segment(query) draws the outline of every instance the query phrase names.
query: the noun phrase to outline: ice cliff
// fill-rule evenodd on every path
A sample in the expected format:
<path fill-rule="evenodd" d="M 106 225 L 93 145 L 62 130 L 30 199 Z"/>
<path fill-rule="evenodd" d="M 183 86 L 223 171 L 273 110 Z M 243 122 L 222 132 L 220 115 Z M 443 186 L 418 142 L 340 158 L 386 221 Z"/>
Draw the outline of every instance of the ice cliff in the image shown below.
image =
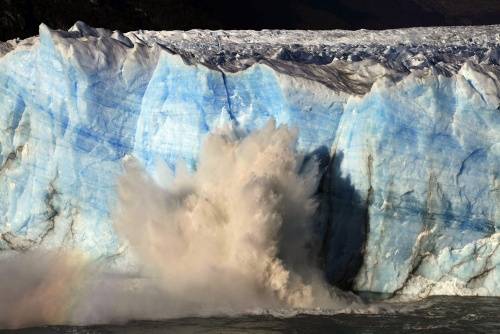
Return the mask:
<path fill-rule="evenodd" d="M 321 202 L 316 232 L 322 236 L 322 265 L 330 283 L 360 291 L 420 294 L 472 294 L 500 296 L 500 26 L 435 28 L 421 28 L 386 31 L 179 31 L 163 32 L 141 31 L 123 33 L 91 28 L 78 21 L 68 32 L 52 30 L 41 24 L 39 37 L 0 43 L 0 249 L 5 254 L 42 245 L 48 247 L 66 246 L 79 248 L 98 257 L 112 257 L 122 251 L 110 221 L 116 198 L 116 179 L 122 172 L 122 159 L 135 155 L 151 172 L 160 160 L 174 169 L 176 161 L 183 160 L 194 170 L 199 146 L 206 134 L 228 122 L 247 132 L 262 126 L 271 118 L 299 129 L 299 148 L 319 159 L 324 172 L 318 195 Z"/>

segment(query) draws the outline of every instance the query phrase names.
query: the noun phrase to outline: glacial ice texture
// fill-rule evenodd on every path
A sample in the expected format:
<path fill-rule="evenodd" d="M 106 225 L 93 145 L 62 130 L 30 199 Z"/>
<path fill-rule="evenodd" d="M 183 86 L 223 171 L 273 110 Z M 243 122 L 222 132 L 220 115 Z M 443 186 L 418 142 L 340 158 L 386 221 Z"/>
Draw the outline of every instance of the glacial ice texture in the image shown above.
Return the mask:
<path fill-rule="evenodd" d="M 37 247 L 73 246 L 99 258 L 112 258 L 123 251 L 111 222 L 116 200 L 116 181 L 123 171 L 123 160 L 132 154 L 154 175 L 157 164 L 164 163 L 174 170 L 178 161 L 185 161 L 189 168 L 196 169 L 198 149 L 207 134 L 228 123 L 247 133 L 266 124 L 269 118 L 299 129 L 299 148 L 319 160 L 324 172 L 318 195 L 320 206 L 316 229 L 322 240 L 322 263 L 328 280 L 336 285 L 362 291 L 418 294 L 467 294 L 500 296 L 500 26 L 404 29 L 389 31 L 291 31 L 181 31 L 163 32 L 141 31 L 123 33 L 91 28 L 79 21 L 68 32 L 52 30 L 41 24 L 39 36 L 20 41 L 0 42 L 0 249 L 5 254 Z"/>

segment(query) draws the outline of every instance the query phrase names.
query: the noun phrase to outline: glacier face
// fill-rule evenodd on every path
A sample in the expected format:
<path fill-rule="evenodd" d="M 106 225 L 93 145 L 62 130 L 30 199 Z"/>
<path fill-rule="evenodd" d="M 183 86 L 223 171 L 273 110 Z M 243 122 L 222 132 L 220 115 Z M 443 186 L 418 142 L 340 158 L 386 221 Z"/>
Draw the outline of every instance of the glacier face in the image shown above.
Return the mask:
<path fill-rule="evenodd" d="M 319 159 L 325 172 L 319 192 L 321 203 L 317 229 L 323 240 L 323 257 L 327 278 L 335 284 L 363 291 L 420 294 L 461 294 L 500 295 L 500 66 L 500 30 L 499 26 L 413 29 L 373 32 L 366 31 L 296 32 L 273 31 L 251 32 L 230 32 L 218 31 L 160 32 L 140 31 L 123 34 L 89 27 L 79 21 L 69 32 L 53 31 L 42 24 L 39 37 L 0 44 L 0 250 L 25 250 L 39 245 L 76 247 L 99 257 L 110 257 L 122 251 L 110 220 L 116 201 L 116 179 L 122 172 L 122 160 L 132 154 L 152 172 L 159 161 L 173 167 L 182 159 L 194 170 L 200 144 L 205 136 L 228 122 L 247 132 L 262 126 L 270 119 L 299 128 L 299 148 Z"/>

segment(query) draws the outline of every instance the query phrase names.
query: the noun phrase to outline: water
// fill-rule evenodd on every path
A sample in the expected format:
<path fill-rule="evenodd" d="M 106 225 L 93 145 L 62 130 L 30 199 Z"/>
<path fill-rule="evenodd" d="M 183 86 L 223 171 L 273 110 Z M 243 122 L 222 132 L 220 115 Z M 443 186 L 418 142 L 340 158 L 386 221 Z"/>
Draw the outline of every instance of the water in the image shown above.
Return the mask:
<path fill-rule="evenodd" d="M 298 315 L 291 317 L 277 317 L 269 315 L 258 315 L 234 317 L 221 317 L 201 318 L 197 317 L 176 319 L 161 321 L 135 321 L 120 325 L 76 326 L 49 326 L 8 331 L 4 333 L 32 333 L 36 334 L 55 333 L 72 333 L 77 334 L 110 333 L 130 334 L 141 333 L 325 333 L 325 332 L 338 334 L 351 333 L 500 333 L 500 298 L 466 297 L 431 297 L 422 301 L 398 304 L 401 309 L 413 309 L 397 313 L 383 314 Z"/>

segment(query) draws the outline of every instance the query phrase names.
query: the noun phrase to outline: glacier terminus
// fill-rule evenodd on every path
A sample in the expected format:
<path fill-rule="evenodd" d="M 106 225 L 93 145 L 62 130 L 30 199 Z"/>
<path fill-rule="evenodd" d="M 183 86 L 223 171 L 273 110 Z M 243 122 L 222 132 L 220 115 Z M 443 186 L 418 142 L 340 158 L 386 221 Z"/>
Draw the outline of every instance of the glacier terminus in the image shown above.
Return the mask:
<path fill-rule="evenodd" d="M 116 185 L 126 159 L 133 156 L 153 175 L 159 162 L 174 170 L 181 160 L 189 170 L 196 170 L 199 149 L 207 135 L 228 124 L 247 134 L 266 125 L 270 119 L 298 130 L 298 148 L 308 156 L 318 160 L 322 175 L 317 194 L 319 204 L 315 229 L 321 244 L 321 265 L 330 284 L 357 291 L 425 296 L 438 294 L 500 296 L 500 26 L 417 28 L 380 31 L 270 31 L 136 31 L 124 33 L 91 27 L 79 21 L 68 31 L 52 30 L 42 23 L 38 36 L 0 43 L 0 256 L 41 247 L 54 248 L 62 246 L 80 249 L 94 257 L 114 261 L 124 253 L 111 221 L 117 200 Z"/>

